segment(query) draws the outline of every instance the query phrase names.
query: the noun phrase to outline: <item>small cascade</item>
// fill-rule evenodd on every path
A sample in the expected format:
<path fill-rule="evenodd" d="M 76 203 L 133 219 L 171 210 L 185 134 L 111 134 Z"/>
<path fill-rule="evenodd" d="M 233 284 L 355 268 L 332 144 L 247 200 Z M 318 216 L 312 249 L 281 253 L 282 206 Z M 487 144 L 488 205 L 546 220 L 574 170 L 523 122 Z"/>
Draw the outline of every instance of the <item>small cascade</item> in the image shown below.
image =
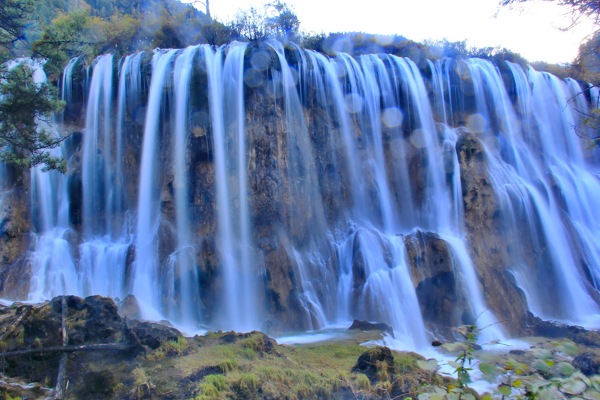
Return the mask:
<path fill-rule="evenodd" d="M 144 101 L 142 97 L 143 90 L 142 79 L 142 58 L 145 53 L 139 52 L 132 55 L 125 56 L 119 70 L 116 131 L 116 138 L 114 139 L 115 153 L 115 173 L 113 190 L 114 224 L 114 228 L 113 235 L 118 235 L 118 229 L 125 224 L 124 212 L 126 212 L 125 191 L 124 165 L 125 149 L 125 139 L 128 125 L 126 120 L 127 118 L 134 119 L 142 106 Z"/>
<path fill-rule="evenodd" d="M 411 348 L 427 344 L 424 324 L 420 314 L 409 311 L 418 308 L 417 296 L 410 280 L 403 236 L 411 231 L 417 222 L 422 227 L 444 235 L 450 241 L 461 244 L 462 206 L 460 179 L 455 151 L 456 131 L 444 128 L 440 134 L 434 122 L 424 83 L 415 64 L 408 60 L 395 57 L 363 56 L 357 61 L 343 54 L 331 61 L 315 53 L 309 53 L 307 58 L 296 57 L 303 63 L 311 62 L 312 66 L 301 64 L 297 68 L 305 73 L 300 79 L 316 81 L 319 77 L 326 82 L 313 83 L 319 90 L 316 95 L 317 100 L 330 109 L 328 126 L 337 127 L 332 132 L 331 143 L 343 143 L 343 149 L 337 152 L 337 165 L 349 167 L 339 174 L 350 181 L 343 186 L 352 190 L 353 207 L 351 213 L 353 222 L 348 230 L 330 236 L 330 242 L 337 259 L 332 263 L 310 251 L 305 253 L 296 252 L 294 258 L 298 266 L 303 306 L 315 325 L 344 322 L 354 317 L 389 323 Z M 455 267 L 468 282 L 463 288 L 468 294 L 472 314 L 486 313 L 486 321 L 493 325 L 499 324 L 493 313 L 487 310 L 475 277 L 475 269 L 465 249 L 457 244 L 453 247 Z M 423 187 L 418 204 L 408 174 L 410 153 L 421 159 Z M 499 326 L 487 331 L 497 339 L 505 336 Z M 412 130 L 407 141 L 401 126 L 409 121 Z M 314 282 L 328 282 L 326 291 Z M 394 186 L 395 191 L 391 191 L 390 182 L 403 182 Z"/>
<path fill-rule="evenodd" d="M 221 259 L 224 285 L 223 295 L 224 311 L 216 323 L 225 329 L 248 330 L 257 329 L 261 326 L 257 286 L 257 267 L 251 241 L 247 169 L 247 148 L 245 136 L 245 123 L 243 77 L 246 43 L 233 43 L 228 49 L 220 48 L 215 51 L 209 47 L 203 47 L 208 77 L 209 104 L 214 144 L 218 224 L 218 246 Z"/>
<path fill-rule="evenodd" d="M 200 316 L 198 304 L 200 304 L 199 281 L 194 258 L 194 244 L 192 240 L 191 228 L 189 224 L 190 216 L 189 210 L 188 175 L 189 155 L 188 157 L 189 107 L 190 82 L 193 66 L 193 60 L 198 50 L 198 45 L 187 48 L 178 55 L 173 69 L 175 97 L 174 108 L 174 127 L 173 166 L 175 206 L 175 221 L 177 225 L 177 248 L 169 257 L 169 270 L 172 271 L 167 282 L 167 297 L 172 298 L 180 297 L 180 304 L 172 306 L 167 315 L 174 319 L 181 324 L 200 320 Z M 175 292 L 179 287 L 179 295 Z"/>
<path fill-rule="evenodd" d="M 468 64 L 475 84 L 476 114 L 470 118 L 482 121 L 472 126 L 478 126 L 486 144 L 491 178 L 502 204 L 503 217 L 512 232 L 520 232 L 520 237 L 510 241 L 513 252 L 511 270 L 525 293 L 531 310 L 543 318 L 583 321 L 588 316 L 597 314 L 597 306 L 588 293 L 572 252 L 568 233 L 561 216 L 561 208 L 552 185 L 560 181 L 560 175 L 555 176 L 554 183 L 547 180 L 545 171 L 559 171 L 567 155 L 556 152 L 570 151 L 574 153 L 573 165 L 581 164 L 579 152 L 574 150 L 579 144 L 564 144 L 555 147 L 554 142 L 559 143 L 572 136 L 577 141 L 576 135 L 568 130 L 570 112 L 561 112 L 560 108 L 565 106 L 566 93 L 549 93 L 555 89 L 566 90 L 565 83 L 560 84 L 548 75 L 544 77 L 533 72 L 527 78 L 519 66 L 510 65 L 519 101 L 517 110 L 521 116 L 520 124 L 499 74 L 490 63 L 479 60 L 470 60 Z M 530 254 L 531 246 L 538 250 L 547 249 L 544 253 Z M 527 259 L 533 257 L 537 268 L 532 269 Z M 552 104 L 542 99 L 551 99 Z M 564 160 L 555 164 L 558 159 Z"/>
<path fill-rule="evenodd" d="M 44 172 L 41 165 L 31 169 L 31 190 L 32 220 L 37 232 L 35 239 L 35 248 L 31 262 L 32 271 L 28 301 L 41 301 L 63 293 L 81 293 L 71 242 L 74 233 L 70 227 L 69 214 L 69 198 L 67 190 L 67 177 L 55 171 Z M 47 81 L 42 69 L 38 68 L 33 80 L 38 83 Z M 51 150 L 54 156 L 65 156 L 64 145 Z M 69 101 L 70 91 L 63 91 L 63 100 Z M 70 64 L 69 72 L 74 64 Z"/>
<path fill-rule="evenodd" d="M 598 276 L 594 266 L 600 261 L 597 247 L 591 243 L 600 232 L 598 207 L 594 205 L 600 193 L 600 184 L 597 178 L 587 169 L 578 136 L 575 130 L 577 117 L 575 113 L 587 114 L 587 104 L 581 101 L 573 100 L 583 89 L 571 79 L 564 82 L 549 74 L 538 72 L 530 68 L 526 77 L 521 69 L 512 65 L 511 70 L 519 89 L 518 95 L 522 100 L 518 110 L 524 123 L 523 135 L 526 141 L 521 148 L 527 157 L 535 155 L 545 173 L 533 176 L 522 170 L 515 171 L 521 177 L 526 177 L 527 181 L 523 182 L 532 203 L 533 212 L 537 212 L 540 227 L 539 240 L 547 242 L 558 283 L 557 287 L 562 298 L 562 306 L 551 310 L 541 307 L 536 310 L 544 317 L 570 320 L 585 324 L 590 316 L 597 315 L 599 310 L 583 280 L 584 273 L 591 275 L 595 286 Z M 542 305 L 545 301 L 537 289 L 528 293 L 534 304 Z M 583 257 L 585 272 L 578 265 L 579 257 Z M 524 86 L 527 79 L 532 86 Z"/>
<path fill-rule="evenodd" d="M 289 218 L 288 227 L 290 233 L 302 242 L 306 241 L 306 231 L 313 234 L 326 231 L 325 220 L 321 193 L 315 162 L 315 154 L 308 130 L 300 97 L 296 88 L 297 76 L 286 60 L 282 44 L 278 42 L 270 42 L 269 44 L 275 52 L 281 67 L 281 71 L 273 70 L 273 93 L 282 93 L 282 99 L 285 111 L 285 137 L 287 161 L 286 165 L 287 179 L 286 195 L 296 200 L 295 204 L 290 204 L 288 211 Z"/>
<path fill-rule="evenodd" d="M 395 336 L 408 348 L 423 349 L 428 345 L 426 331 L 421 314 L 410 311 L 420 308 L 410 276 L 403 236 L 389 235 L 372 228 L 358 228 L 353 234 L 337 244 L 337 250 L 340 273 L 338 279 L 338 322 L 347 321 L 353 318 L 374 321 L 383 321 L 393 327 Z"/>
<path fill-rule="evenodd" d="M 113 163 L 111 134 L 113 129 L 112 104 L 113 58 L 112 54 L 107 54 L 96 59 L 89 90 L 90 94 L 87 104 L 86 121 L 83 148 L 82 168 L 83 204 L 83 222 L 84 236 L 90 238 L 99 232 L 110 232 L 112 223 L 111 219 L 113 206 Z"/>
<path fill-rule="evenodd" d="M 65 67 L 63 71 L 63 77 L 62 75 L 60 90 L 61 88 L 61 98 L 65 103 L 65 107 L 66 107 L 73 102 L 73 85 L 74 71 L 80 60 L 79 57 L 76 57 L 71 59 Z M 63 110 L 61 123 L 62 121 L 64 124 L 64 110 Z"/>
<path fill-rule="evenodd" d="M 141 305 L 144 318 L 155 320 L 160 320 L 162 316 L 161 302 L 164 278 L 160 273 L 160 261 L 158 255 L 158 240 L 159 226 L 161 222 L 159 172 L 159 149 L 162 130 L 161 117 L 165 102 L 165 86 L 171 82 L 173 62 L 179 50 L 156 50 L 152 59 L 152 79 L 149 90 L 143 140 L 137 213 L 136 242 L 136 257 L 132 281 L 132 292 L 136 297 Z"/>

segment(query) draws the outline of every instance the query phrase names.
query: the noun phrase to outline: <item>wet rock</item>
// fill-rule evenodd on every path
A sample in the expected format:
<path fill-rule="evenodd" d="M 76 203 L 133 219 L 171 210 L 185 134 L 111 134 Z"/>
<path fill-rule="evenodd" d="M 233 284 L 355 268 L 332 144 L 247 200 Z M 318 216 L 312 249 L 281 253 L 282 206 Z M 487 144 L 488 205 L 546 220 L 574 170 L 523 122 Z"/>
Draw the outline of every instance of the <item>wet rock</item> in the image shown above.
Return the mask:
<path fill-rule="evenodd" d="M 521 232 L 512 232 L 503 218 L 499 200 L 496 195 L 489 172 L 488 162 L 484 147 L 477 136 L 467 131 L 462 131 L 455 146 L 459 162 L 467 238 L 469 245 L 468 249 L 474 264 L 477 268 L 477 277 L 487 305 L 500 321 L 510 321 L 503 326 L 513 334 L 524 334 L 526 330 L 525 321 L 526 302 L 523 294 L 516 284 L 513 274 L 509 269 L 511 265 L 510 239 L 527 240 Z M 463 323 L 473 323 L 473 321 L 463 321 Z"/>
<path fill-rule="evenodd" d="M 127 295 L 124 299 L 119 302 L 118 307 L 118 311 L 121 316 L 130 320 L 141 320 L 141 311 L 137 300 L 135 296 L 131 295 Z"/>
<path fill-rule="evenodd" d="M 21 183 L 9 188 L 4 192 L 0 192 L 0 297 L 12 299 L 25 299 L 29 290 L 30 274 L 31 269 L 27 253 L 32 244 L 31 240 L 30 203 L 30 196 L 28 188 Z"/>
<path fill-rule="evenodd" d="M 569 339 L 578 344 L 590 347 L 596 348 L 600 347 L 600 332 L 596 331 L 588 330 L 580 326 L 566 324 L 554 321 L 545 321 L 528 312 L 526 321 L 527 331 L 530 336 L 540 336 L 550 338 L 560 338 Z"/>
<path fill-rule="evenodd" d="M 594 375 L 599 373 L 600 369 L 600 356 L 592 353 L 587 352 L 579 355 L 574 358 L 571 364 L 578 369 L 584 374 L 588 376 Z"/>
<path fill-rule="evenodd" d="M 162 344 L 166 342 L 176 341 L 183 336 L 177 329 L 160 324 L 144 321 L 128 321 L 128 328 L 138 337 L 141 344 L 147 346 L 153 350 L 157 349 Z"/>
<path fill-rule="evenodd" d="M 0 320 L 0 332 L 6 351 L 13 352 L 61 347 L 63 343 L 63 303 L 66 307 L 64 311 L 68 346 L 81 346 L 85 348 L 97 344 L 108 345 L 101 351 L 82 352 L 69 358 L 70 378 L 74 382 L 83 377 L 86 363 L 126 358 L 136 354 L 142 347 L 136 335 L 129 329 L 118 314 L 116 305 L 112 299 L 99 296 L 92 296 L 85 298 L 74 296 L 61 296 L 43 304 L 35 305 L 16 304 L 2 309 Z M 14 376 L 20 376 L 27 380 L 40 382 L 47 380 L 52 384 L 56 378 L 60 351 L 44 352 L 6 357 L 4 368 L 7 373 Z"/>
<path fill-rule="evenodd" d="M 409 266 L 410 275 L 414 285 L 424 321 L 429 328 L 437 334 L 448 339 L 452 338 L 451 327 L 459 325 L 460 321 L 457 312 L 465 300 L 459 293 L 457 288 L 451 254 L 447 243 L 435 233 L 416 230 L 404 238 Z"/>
<path fill-rule="evenodd" d="M 550 338 L 564 338 L 569 339 L 577 344 L 581 344 L 590 347 L 596 348 L 600 347 L 600 332 L 588 330 L 580 326 L 570 325 L 554 321 L 546 321 L 539 318 L 528 312 L 526 319 L 527 333 L 532 336 L 540 336 Z"/>
<path fill-rule="evenodd" d="M 224 333 L 219 340 L 224 343 L 231 344 L 241 342 L 242 347 L 253 350 L 260 355 L 265 354 L 272 354 L 277 344 L 276 341 L 270 338 L 262 332 L 256 331 L 245 333 L 237 333 L 232 331 Z"/>
<path fill-rule="evenodd" d="M 369 349 L 360 356 L 357 362 L 352 369 L 352 372 L 363 373 L 373 382 L 379 380 L 379 376 L 382 372 L 385 373 L 394 366 L 394 358 L 389 347 L 378 346 L 377 347 Z"/>
<path fill-rule="evenodd" d="M 373 323 L 366 321 L 361 321 L 355 319 L 352 324 L 348 329 L 351 330 L 372 331 L 375 330 L 390 334 L 393 338 L 394 334 L 392 327 L 385 323 Z"/>

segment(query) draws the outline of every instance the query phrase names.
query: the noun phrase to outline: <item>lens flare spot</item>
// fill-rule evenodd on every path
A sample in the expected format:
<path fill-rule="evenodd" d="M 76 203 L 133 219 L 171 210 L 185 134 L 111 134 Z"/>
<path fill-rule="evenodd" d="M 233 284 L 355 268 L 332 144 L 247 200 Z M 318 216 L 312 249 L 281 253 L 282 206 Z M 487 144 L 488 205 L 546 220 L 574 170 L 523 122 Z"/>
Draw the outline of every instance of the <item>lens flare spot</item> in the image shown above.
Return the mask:
<path fill-rule="evenodd" d="M 256 88 L 262 86 L 265 80 L 265 78 L 263 74 L 257 70 L 252 68 L 249 68 L 244 75 L 244 83 L 248 86 L 254 88 Z"/>
<path fill-rule="evenodd" d="M 359 95 L 355 93 L 351 93 L 345 96 L 345 98 L 346 108 L 349 113 L 356 113 L 360 112 L 363 108 L 364 102 L 363 98 Z"/>
<path fill-rule="evenodd" d="M 468 116 L 466 120 L 466 126 L 471 132 L 476 133 L 481 133 L 485 131 L 487 127 L 487 121 L 485 117 L 477 113 L 475 113 Z"/>
<path fill-rule="evenodd" d="M 403 114 L 401 110 L 396 107 L 391 107 L 385 109 L 382 113 L 382 120 L 383 124 L 389 128 L 395 128 L 401 126 L 403 121 Z"/>
<path fill-rule="evenodd" d="M 412 145 L 417 148 L 421 149 L 426 147 L 425 132 L 421 129 L 415 129 L 411 134 L 409 139 Z"/>
<path fill-rule="evenodd" d="M 250 59 L 250 63 L 254 69 L 255 69 L 259 71 L 263 71 L 267 69 L 269 65 L 270 61 L 270 57 L 268 53 L 265 51 L 254 51 Z"/>

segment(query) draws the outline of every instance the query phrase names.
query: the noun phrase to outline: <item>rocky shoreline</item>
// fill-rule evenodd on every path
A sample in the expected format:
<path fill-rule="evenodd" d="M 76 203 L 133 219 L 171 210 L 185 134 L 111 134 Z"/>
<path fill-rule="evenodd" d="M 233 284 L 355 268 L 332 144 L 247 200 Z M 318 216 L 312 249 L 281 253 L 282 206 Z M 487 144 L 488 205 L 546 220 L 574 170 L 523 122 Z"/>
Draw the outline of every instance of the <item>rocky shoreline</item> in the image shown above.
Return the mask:
<path fill-rule="evenodd" d="M 201 336 L 186 337 L 175 328 L 161 324 L 131 319 L 127 315 L 136 315 L 135 299 L 129 298 L 117 303 L 111 298 L 92 296 L 83 299 L 75 296 L 60 296 L 46 303 L 33 305 L 20 303 L 0 307 L 0 392 L 4 399 L 42 399 L 47 398 L 86 399 L 220 399 L 233 398 L 294 399 L 317 398 L 346 399 L 408 398 L 429 399 L 474 398 L 517 398 L 535 392 L 543 398 L 600 398 L 600 378 L 597 374 L 600 361 L 598 333 L 577 327 L 563 326 L 533 319 L 540 334 L 546 332 L 546 338 L 533 338 L 528 349 L 489 351 L 469 341 L 436 343 L 439 359 L 426 359 L 417 353 L 396 351 L 378 344 L 389 330 L 386 325 L 355 321 L 346 337 L 302 345 L 281 345 L 263 333 L 209 332 Z M 457 379 L 453 373 L 459 359 L 467 350 L 472 352 L 472 362 L 468 364 L 469 380 Z M 485 381 L 488 389 L 476 389 Z"/>

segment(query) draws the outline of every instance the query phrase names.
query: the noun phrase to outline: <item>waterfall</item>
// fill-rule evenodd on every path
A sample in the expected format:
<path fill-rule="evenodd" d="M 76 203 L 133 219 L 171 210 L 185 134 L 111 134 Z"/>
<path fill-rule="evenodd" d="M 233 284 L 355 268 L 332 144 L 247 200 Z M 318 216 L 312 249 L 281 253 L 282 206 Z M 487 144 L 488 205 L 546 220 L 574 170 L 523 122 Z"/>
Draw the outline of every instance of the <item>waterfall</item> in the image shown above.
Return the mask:
<path fill-rule="evenodd" d="M 235 43 L 230 46 L 226 55 L 223 47 L 215 51 L 208 47 L 203 47 L 208 74 L 209 105 L 211 116 L 215 158 L 218 225 L 218 246 L 221 259 L 224 284 L 223 297 L 224 313 L 217 323 L 227 329 L 248 330 L 260 328 L 258 296 L 256 285 L 256 260 L 253 254 L 250 229 L 247 168 L 247 149 L 244 131 L 245 124 L 243 86 L 244 56 L 247 44 L 243 43 Z"/>
<path fill-rule="evenodd" d="M 164 90 L 171 77 L 173 61 L 179 50 L 169 50 L 165 52 L 157 50 L 152 59 L 152 78 L 148 96 L 140 170 L 140 183 L 138 201 L 138 211 L 136 231 L 136 257 L 133 276 L 133 285 L 132 292 L 138 299 L 142 307 L 143 316 L 149 319 L 158 320 L 162 317 L 161 308 L 163 280 L 160 274 L 160 261 L 158 257 L 158 233 L 161 220 L 160 204 L 159 167 L 158 153 L 161 136 L 161 118 L 165 95 Z"/>
<path fill-rule="evenodd" d="M 421 64 L 392 55 L 327 56 L 292 45 L 270 42 L 261 44 L 234 43 L 220 47 L 201 45 L 181 49 L 155 50 L 150 59 L 140 52 L 115 60 L 114 55 L 102 55 L 93 62 L 82 88 L 86 94 L 85 125 L 80 149 L 66 146 L 61 149 L 69 161 L 69 176 L 32 170 L 32 198 L 36 237 L 29 299 L 38 301 L 58 294 L 136 296 L 145 319 L 167 319 L 191 332 L 201 327 L 249 331 L 280 321 L 279 331 L 339 326 L 357 319 L 388 323 L 405 348 L 423 349 L 431 337 L 461 323 L 474 323 L 483 328 L 481 341 L 506 338 L 521 321 L 499 322 L 512 306 L 527 310 L 544 319 L 595 326 L 600 312 L 600 247 L 595 239 L 600 235 L 600 182 L 597 162 L 583 146 L 576 130 L 590 106 L 577 82 L 508 63 L 500 67 L 481 59 L 445 59 Z M 443 328 L 423 296 L 437 289 L 450 293 L 433 293 L 450 300 Z M 476 171 L 469 170 L 460 147 L 467 136 L 481 147 Z M 477 175 L 492 193 L 487 199 L 466 199 L 470 175 Z M 490 291 L 495 278 L 508 276 L 516 298 L 502 299 Z M 70 101 L 76 60 L 69 62 L 62 77 L 63 99 Z M 472 214 L 489 205 L 489 214 Z M 76 195 L 80 178 L 82 199 Z M 496 264 L 485 264 L 488 254 Z"/>
<path fill-rule="evenodd" d="M 538 288 L 526 290 L 534 311 L 544 318 L 563 319 L 585 324 L 590 317 L 598 314 L 598 307 L 590 295 L 583 278 L 586 273 L 591 275 L 595 290 L 598 276 L 594 266 L 598 265 L 598 250 L 590 241 L 600 233 L 598 221 L 598 207 L 594 205 L 600 192 L 600 185 L 596 176 L 588 169 L 583 157 L 578 135 L 574 131 L 576 112 L 587 113 L 587 105 L 581 102 L 576 103 L 568 101 L 582 91 L 581 87 L 570 79 L 564 82 L 549 74 L 538 72 L 530 68 L 526 76 L 522 70 L 511 64 L 514 79 L 518 84 L 519 112 L 523 121 L 523 140 L 514 144 L 527 158 L 539 160 L 540 168 L 544 173 L 531 174 L 531 170 L 516 169 L 517 176 L 511 176 L 516 185 L 521 185 L 524 196 L 520 201 L 526 202 L 529 209 L 538 216 L 541 232 L 535 232 L 542 243 L 546 241 L 550 254 L 550 261 L 558 281 L 557 290 L 553 295 L 561 297 L 561 304 L 550 309 L 547 304 L 554 304 Z M 582 271 L 578 265 L 579 251 L 581 251 L 586 271 Z M 527 79 L 532 85 L 526 85 Z M 530 272 L 518 272 L 525 275 Z"/>
<path fill-rule="evenodd" d="M 72 247 L 69 241 L 73 233 L 70 227 L 69 214 L 69 199 L 67 189 L 67 177 L 55 171 L 42 172 L 42 165 L 31 169 L 31 199 L 33 224 L 37 228 L 31 265 L 32 270 L 28 300 L 39 301 L 64 293 L 81 293 L 81 286 L 78 279 Z M 35 82 L 45 82 L 47 78 L 43 74 L 43 69 L 38 68 L 34 77 Z M 54 156 L 65 156 L 64 145 L 51 150 Z M 66 90 L 63 94 L 63 100 L 70 100 L 70 91 Z M 69 63 L 66 73 L 70 75 L 75 63 Z M 63 87 L 70 87 L 65 83 Z"/>
<path fill-rule="evenodd" d="M 124 196 L 125 187 L 124 168 L 124 144 L 127 128 L 126 117 L 133 118 L 136 114 L 143 101 L 142 96 L 142 84 L 141 61 L 144 53 L 140 52 L 131 55 L 125 56 L 119 70 L 117 115 L 115 146 L 115 174 L 113 191 L 115 216 L 114 225 L 116 229 L 125 223 L 123 215 L 126 206 Z"/>
<path fill-rule="evenodd" d="M 189 107 L 189 85 L 193 65 L 192 61 L 198 49 L 197 45 L 185 49 L 176 59 L 173 72 L 174 78 L 175 99 L 173 160 L 174 192 L 176 203 L 177 247 L 170 257 L 171 268 L 177 271 L 172 275 L 178 277 L 167 283 L 170 289 L 169 297 L 176 297 L 175 288 L 180 287 L 181 304 L 177 307 L 173 307 L 167 314 L 181 323 L 199 320 L 200 316 L 197 305 L 200 301 L 198 283 L 198 278 L 194 262 L 193 245 L 189 223 L 189 197 L 187 187 L 188 176 L 187 169 L 188 162 L 187 149 L 189 125 L 188 121 Z"/>
<path fill-rule="evenodd" d="M 112 94 L 113 60 L 112 54 L 101 56 L 96 60 L 90 86 L 90 96 L 87 103 L 86 123 L 84 138 L 82 166 L 83 203 L 83 217 L 84 235 L 89 237 L 98 232 L 110 232 L 113 203 L 112 192 L 113 186 L 112 182 L 113 174 L 112 140 L 110 136 L 112 132 Z"/>

